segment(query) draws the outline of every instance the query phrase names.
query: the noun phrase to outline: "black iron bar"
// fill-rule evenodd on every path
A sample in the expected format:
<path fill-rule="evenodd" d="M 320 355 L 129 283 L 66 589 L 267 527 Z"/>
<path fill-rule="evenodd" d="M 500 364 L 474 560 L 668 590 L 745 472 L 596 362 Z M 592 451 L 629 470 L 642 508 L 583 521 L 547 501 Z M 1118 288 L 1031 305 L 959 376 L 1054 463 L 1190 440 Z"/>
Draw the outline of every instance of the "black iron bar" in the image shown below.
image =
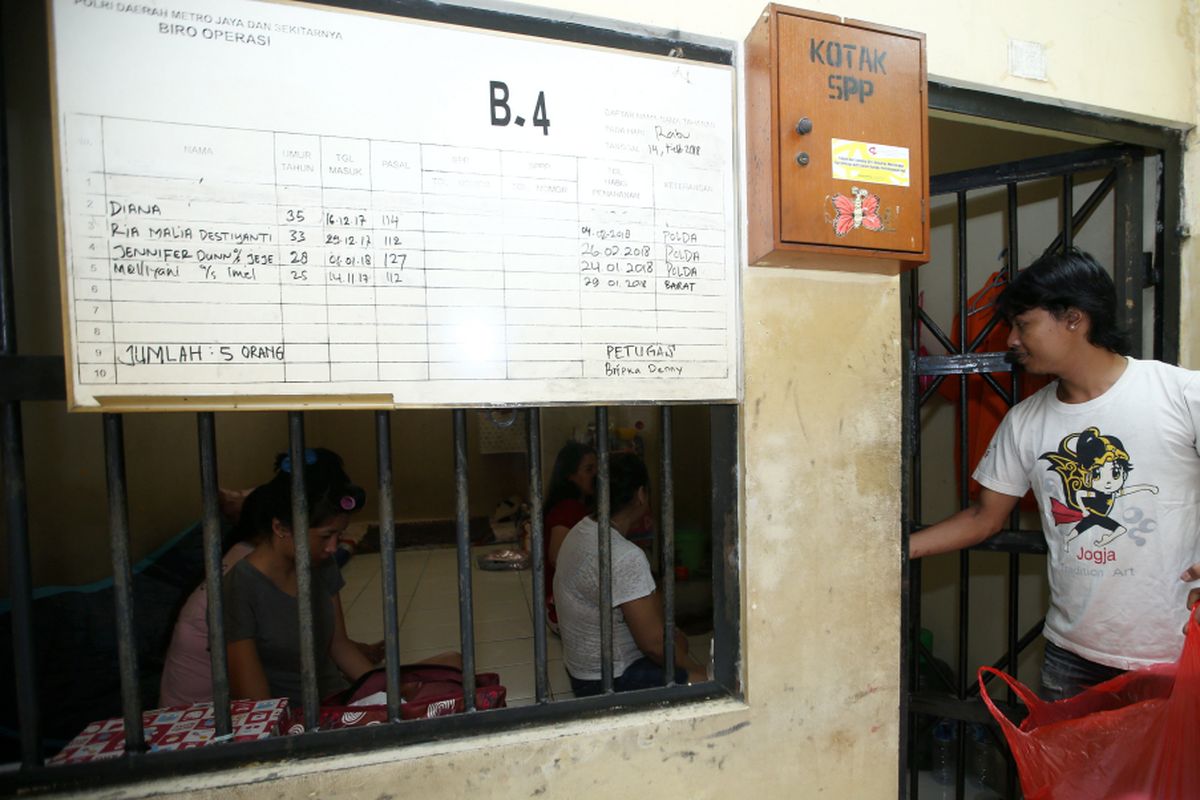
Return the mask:
<path fill-rule="evenodd" d="M 1078 231 L 1103 201 L 1107 193 L 1114 185 L 1117 173 L 1114 169 L 1108 173 L 1079 208 L 1072 216 L 1071 226 L 1072 232 Z M 1063 238 L 1062 232 L 1058 231 L 1052 243 L 1042 252 L 1049 254 L 1058 251 L 1062 244 Z"/>
<path fill-rule="evenodd" d="M 924 405 L 933 395 L 937 394 L 940 387 L 946 378 L 946 374 L 939 374 L 934 379 L 925 389 L 921 394 L 916 405 L 918 409 Z"/>
<path fill-rule="evenodd" d="M 915 692 L 911 699 L 911 707 L 915 713 L 964 723 L 995 723 L 989 711 L 981 699 L 977 698 L 965 700 L 959 700 L 950 693 L 936 692 Z M 1020 717 L 1021 707 L 1011 707 L 1003 700 L 996 700 L 996 706 L 1010 718 Z M 938 793 L 932 796 L 941 798 L 947 795 Z"/>
<path fill-rule="evenodd" d="M 1043 532 L 1039 530 L 1013 530 L 1005 529 L 995 534 L 981 543 L 974 545 L 971 549 L 1004 552 L 1019 552 L 1025 554 L 1045 554 L 1047 551 Z M 911 532 L 916 532 L 929 526 L 913 524 Z"/>
<path fill-rule="evenodd" d="M 8 546 L 10 593 L 12 605 L 12 640 L 22 768 L 27 769 L 42 764 L 40 719 L 37 684 L 36 651 L 33 617 L 32 567 L 30 554 L 21 408 L 18 402 L 2 403 L 2 425 L 4 489 Z"/>
<path fill-rule="evenodd" d="M 967 352 L 976 352 L 984 341 L 1001 322 L 1003 322 L 1003 317 L 998 313 L 993 313 L 986 324 L 972 340 L 967 348 Z M 978 311 L 975 313 L 982 313 Z"/>
<path fill-rule="evenodd" d="M 303 411 L 289 411 L 288 415 L 291 506 L 292 514 L 291 531 L 294 545 L 299 625 L 300 651 L 301 694 L 306 732 L 316 731 L 319 716 L 319 691 L 317 680 L 315 632 L 313 618 L 312 577 L 309 535 L 310 523 L 305 479 L 306 455 Z"/>
<path fill-rule="evenodd" d="M 598 607 L 601 637 L 601 672 L 602 692 L 606 694 L 613 692 L 613 632 L 611 552 L 611 526 L 608 423 L 607 408 L 601 406 L 595 409 L 595 437 L 598 466 L 596 481 L 596 512 L 598 527 L 599 582 Z"/>
<path fill-rule="evenodd" d="M 713 619 L 713 679 L 735 696 L 741 692 L 739 621 L 741 617 L 740 595 L 735 577 L 740 571 L 740 553 L 738 519 L 738 406 L 730 404 L 709 406 L 710 464 L 710 513 L 712 536 L 711 546 Z"/>
<path fill-rule="evenodd" d="M 1128 156 L 1129 148 L 1121 145 L 1113 145 L 1086 150 L 1040 157 L 997 165 L 932 176 L 930 182 L 930 195 L 935 196 L 977 189 L 989 188 L 1015 182 L 1022 182 L 1106 168 L 1110 168 Z"/>
<path fill-rule="evenodd" d="M 1061 133 L 1073 133 L 1104 141 L 1121 142 L 1144 147 L 1165 148 L 1182 136 L 1178 130 L 1159 124 L 1136 122 L 1100 112 L 1084 112 L 1061 105 L 1055 106 L 1042 101 L 1001 95 L 994 92 L 952 85 L 931 79 L 928 83 L 928 101 L 930 110 L 946 111 L 1049 130 Z"/>
<path fill-rule="evenodd" d="M 916 649 L 922 658 L 928 661 L 932 674 L 933 672 L 945 687 L 952 687 L 955 683 L 955 677 L 949 666 L 935 659 L 933 651 L 917 639 Z"/>
<path fill-rule="evenodd" d="M 675 542 L 672 411 L 671 407 L 663 405 L 660 410 L 661 507 L 660 511 L 662 538 L 662 572 L 664 607 L 663 661 L 667 687 L 675 685 L 675 613 L 676 593 L 674 564 Z"/>
<path fill-rule="evenodd" d="M 1007 668 L 1012 677 L 1018 677 L 1020 652 L 1023 648 L 1018 636 L 1019 616 L 1020 553 L 1013 552 L 1008 555 L 1008 575 L 1008 632 Z M 1011 800 L 1015 797 L 1015 762 L 1010 753 L 1005 755 L 1007 796 Z M 1010 685 L 1007 689 L 1007 700 L 1010 705 L 1015 705 L 1017 701 L 1015 692 Z M 1019 506 L 1013 513 L 1013 517 L 1019 517 Z M 1038 634 L 1040 635 L 1041 624 L 1038 624 Z M 1003 753 L 1008 748 L 1000 748 Z"/>
<path fill-rule="evenodd" d="M 968 212 L 966 191 L 958 191 L 957 196 L 957 217 L 958 237 L 957 241 L 958 337 L 960 352 L 964 352 L 967 344 L 968 254 Z M 959 596 L 958 676 L 957 697 L 965 698 L 967 687 L 970 571 L 970 550 L 964 549 L 959 552 Z M 968 376 L 962 376 L 959 381 L 959 437 L 958 448 L 960 459 L 959 470 L 960 508 L 969 506 L 969 437 Z M 957 732 L 957 754 L 955 782 L 957 797 L 964 797 L 966 749 L 966 727 L 960 719 L 956 724 Z"/>
<path fill-rule="evenodd" d="M 224 629 L 222 585 L 222 535 L 219 504 L 219 487 L 216 448 L 215 421 L 213 412 L 202 412 L 197 414 L 198 439 L 200 462 L 203 543 L 208 630 L 215 736 L 227 736 L 232 731 L 229 684 Z"/>
<path fill-rule="evenodd" d="M 1184 231 L 1181 225 L 1183 189 L 1183 133 L 1174 132 L 1175 141 L 1164 149 L 1161 157 L 1164 186 L 1161 201 L 1162 205 L 1158 219 L 1163 232 L 1161 280 L 1155 296 L 1163 295 L 1161 310 L 1161 359 L 1168 363 L 1177 364 L 1180 356 L 1181 332 L 1182 285 L 1181 250 Z"/>
<path fill-rule="evenodd" d="M 475 654 L 473 620 L 473 602 L 470 542 L 466 413 L 464 409 L 456 409 L 453 413 L 457 572 L 458 573 L 460 634 L 463 674 L 464 707 L 467 712 L 475 711 Z"/>
<path fill-rule="evenodd" d="M 1004 352 L 970 352 L 963 354 L 955 353 L 944 355 L 921 356 L 916 358 L 915 367 L 918 375 L 940 375 L 1008 372 L 1012 370 L 1012 366 L 1008 361 Z"/>
<path fill-rule="evenodd" d="M 1128 333 L 1130 340 L 1130 355 L 1143 358 L 1143 295 L 1146 284 L 1143 251 L 1143 201 L 1144 167 L 1142 158 L 1132 158 L 1117 167 L 1113 173 L 1115 188 L 1115 224 L 1113 276 L 1117 295 L 1118 322 Z"/>
<path fill-rule="evenodd" d="M 909 702 L 912 694 L 919 686 L 919 659 L 910 655 L 916 651 L 911 644 L 914 639 L 919 641 L 921 621 L 920 607 L 921 587 L 921 560 L 911 561 L 906 557 L 909 540 L 922 513 L 921 424 L 921 408 L 927 397 L 923 396 L 909 405 L 905 437 L 909 451 L 910 491 L 905 499 L 908 504 L 903 545 L 907 551 L 902 555 L 902 569 L 907 567 L 907 584 L 902 584 L 902 601 L 908 613 L 908 624 L 901 629 L 908 640 L 910 657 L 908 664 L 909 683 L 908 696 L 903 700 L 908 712 L 905 716 L 904 737 L 909 746 L 901 748 L 901 769 L 908 771 L 908 797 L 915 799 L 919 797 L 919 772 L 910 754 L 916 731 L 916 719 Z M 920 304 L 920 283 L 918 271 L 914 270 L 907 273 L 910 283 L 909 301 L 910 373 L 908 387 L 915 397 L 920 385 L 916 366 L 923 314 Z M 928 391 L 936 391 L 936 378 L 934 384 Z"/>
<path fill-rule="evenodd" d="M 1166 157 L 1160 156 L 1157 161 L 1155 196 L 1156 200 L 1154 246 L 1153 262 L 1151 268 L 1154 279 L 1154 314 L 1152 356 L 1157 360 L 1170 361 L 1167 356 L 1165 336 L 1167 329 L 1165 322 L 1166 300 L 1167 295 L 1165 266 L 1167 238 L 1166 221 L 1167 180 L 1164 172 L 1166 164 Z"/>
<path fill-rule="evenodd" d="M 1035 641 L 1043 632 L 1045 621 L 1044 617 L 1037 621 L 1033 626 L 1016 640 L 1016 652 L 1019 659 L 1019 653 Z M 989 665 L 998 670 L 1007 668 L 1015 675 L 1017 660 L 1006 654 Z M 973 682 L 968 693 L 968 697 L 979 696 L 979 687 L 978 682 Z M 984 680 L 985 684 L 991 684 L 995 676 L 987 675 Z"/>
<path fill-rule="evenodd" d="M 912 623 L 912 595 L 911 584 L 912 564 L 908 556 L 911 528 L 912 494 L 915 490 L 912 480 L 912 438 L 920 433 L 906 422 L 912 418 L 918 397 L 918 377 L 916 373 L 916 355 L 919 344 L 919 328 L 915 323 L 916 295 L 917 282 L 914 270 L 902 277 L 902 285 L 908 299 L 901 322 L 903 363 L 902 421 L 901 486 L 901 534 L 900 673 L 900 713 L 898 775 L 897 791 L 899 797 L 916 796 L 916 773 L 912 744 L 915 732 L 915 720 L 910 708 L 910 695 L 918 685 L 918 661 L 911 643 L 915 633 Z"/>
<path fill-rule="evenodd" d="M 535 702 L 542 704 L 548 701 L 548 689 L 546 589 L 546 559 L 543 502 L 540 425 L 540 409 L 535 407 L 527 410 L 527 444 L 529 475 L 529 493 L 531 510 L 530 527 L 534 645 Z"/>
<path fill-rule="evenodd" d="M 12 606 L 12 641 L 22 768 L 27 769 L 42 765 L 41 721 L 38 703 L 36 652 L 33 615 L 33 594 L 21 404 L 22 395 L 2 397 L 0 435 L 3 446 L 4 499 L 8 550 L 9 590 Z M 0 58 L 0 257 L 3 263 L 0 267 L 0 362 L 22 364 L 17 355 L 15 292 L 13 279 L 12 206 L 9 200 L 9 169 L 7 139 L 7 110 L 3 62 Z M 0 377 L 0 387 L 16 388 L 17 381 L 5 371 Z M 63 382 L 64 371 L 60 363 L 56 376 L 50 379 Z"/>
<path fill-rule="evenodd" d="M 137 754 L 146 751 L 142 722 L 142 711 L 140 699 L 140 679 L 133 616 L 132 575 L 123 435 L 123 418 L 118 414 L 104 414 L 103 419 L 110 536 L 114 589 L 114 597 L 119 665 L 126 754 Z"/>
<path fill-rule="evenodd" d="M 992 389 L 1006 404 L 1010 406 L 1014 404 L 1015 398 L 1008 390 L 1004 389 L 994 377 L 989 373 L 979 373 L 978 375 L 983 379 L 984 383 Z"/>
<path fill-rule="evenodd" d="M 1019 659 L 1019 597 L 1020 553 L 1011 551 L 1008 558 L 1008 646 L 1012 675 L 1016 676 Z M 1009 282 L 1015 278 L 1019 267 L 1019 215 L 1018 188 L 1016 183 L 1009 183 L 1006 187 L 1007 213 L 1007 274 Z M 1012 370 L 1010 377 L 1011 404 L 1019 403 L 1021 388 L 1020 371 Z M 1014 530 L 1020 528 L 1020 506 L 1019 502 L 1010 515 L 1009 526 Z M 1010 704 L 1016 703 L 1016 693 L 1010 686 L 1007 691 L 1007 699 Z M 1010 797 L 1013 788 L 1009 780 Z"/>
<path fill-rule="evenodd" d="M 398 633 L 399 626 L 392 468 L 390 410 L 375 411 L 378 491 L 378 514 L 384 631 L 385 675 L 387 699 L 387 718 L 392 721 L 400 720 L 401 690 Z"/>
<path fill-rule="evenodd" d="M 944 348 L 949 353 L 954 353 L 959 352 L 960 348 L 954 344 L 952 340 L 928 314 L 924 309 L 918 307 L 915 315 L 919 322 L 925 326 Z"/>
<path fill-rule="evenodd" d="M 3 59 L 0 59 L 0 246 L 0 256 L 3 260 L 0 270 L 0 356 L 13 357 L 17 356 L 16 302 L 13 278 L 13 270 L 15 261 L 12 237 L 13 225 L 13 208 L 10 202 L 9 167 L 7 140 L 7 111 L 5 75 Z"/>

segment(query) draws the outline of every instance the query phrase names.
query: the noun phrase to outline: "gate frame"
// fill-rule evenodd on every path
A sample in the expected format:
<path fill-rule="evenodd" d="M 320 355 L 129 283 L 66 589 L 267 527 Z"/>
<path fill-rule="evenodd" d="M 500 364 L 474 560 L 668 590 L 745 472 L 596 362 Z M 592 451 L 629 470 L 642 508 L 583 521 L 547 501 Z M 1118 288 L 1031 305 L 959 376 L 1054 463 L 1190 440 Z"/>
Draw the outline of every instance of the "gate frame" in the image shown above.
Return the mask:
<path fill-rule="evenodd" d="M 1144 286 L 1155 286 L 1153 358 L 1177 364 L 1180 350 L 1181 288 L 1181 242 L 1186 234 L 1181 226 L 1184 130 L 1093 111 L 1085 111 L 931 80 L 928 84 L 928 110 L 1107 140 L 1115 146 L 1093 150 L 1102 161 L 1124 152 L 1125 165 L 1114 170 L 1116 258 L 1130 264 L 1141 249 L 1141 154 L 1160 157 L 1154 260 L 1140 270 Z M 901 560 L 900 722 L 897 789 L 899 798 L 919 797 L 916 770 L 909 774 L 910 745 L 915 714 L 936 709 L 915 697 L 917 661 L 911 634 L 919 616 L 920 564 L 908 559 L 908 538 L 914 531 L 913 509 L 920 509 L 919 478 L 919 374 L 943 375 L 1010 370 L 1000 359 L 967 355 L 955 357 L 931 357 L 918 368 L 916 355 L 918 316 L 912 290 L 914 272 L 902 279 L 902 348 L 904 353 L 902 391 Z M 1045 552 L 1044 541 L 1030 541 L 1029 532 L 1019 532 L 1015 513 L 1009 529 L 973 549 L 1009 551 L 1010 607 L 1020 552 Z M 1071 197 L 1071 172 L 1056 169 L 1056 156 L 1011 164 L 1030 178 L 1062 175 L 1065 197 Z M 969 719 L 977 716 L 978 699 L 937 703 L 937 714 Z M 1060 239 L 1069 245 L 1078 223 L 1073 203 L 1065 204 Z M 939 179 L 960 178 L 960 225 L 964 223 L 965 192 L 970 172 L 931 177 L 931 197 Z M 956 796 L 963 797 L 965 738 L 960 724 Z M 1123 298 L 1140 298 L 1141 287 L 1132 286 L 1133 272 L 1127 270 L 1129 281 L 1118 281 L 1118 295 Z M 1040 633 L 1040 623 L 1017 641 L 1010 634 L 1010 653 L 1018 653 Z M 1090 211 L 1087 206 L 1108 190 L 1104 187 L 1080 207 L 1078 216 L 1085 220 Z M 1122 236 L 1116 236 L 1120 219 L 1139 218 Z M 1078 151 L 1057 158 L 1059 167 L 1080 157 Z M 1009 795 L 1014 797 L 1015 777 L 1010 764 Z M 1009 209 L 1015 208 L 1015 191 L 1009 190 Z M 959 190 L 947 180 L 941 192 Z M 1018 397 L 1015 372 L 1010 398 Z M 969 550 L 959 553 L 965 570 Z M 1140 305 L 1128 313 L 1140 319 Z M 960 637 L 960 661 L 967 656 Z M 967 480 L 961 480 L 960 492 L 967 493 Z M 965 589 L 960 585 L 960 604 L 965 602 Z M 961 284 L 966 261 L 958 266 Z M 959 299 L 965 299 L 965 286 L 959 286 Z M 1032 174 L 1038 169 L 1048 170 L 1038 177 Z M 969 347 L 961 330 L 959 341 Z M 970 469 L 964 458 L 961 471 Z M 998 384 L 992 387 L 1005 394 Z"/>

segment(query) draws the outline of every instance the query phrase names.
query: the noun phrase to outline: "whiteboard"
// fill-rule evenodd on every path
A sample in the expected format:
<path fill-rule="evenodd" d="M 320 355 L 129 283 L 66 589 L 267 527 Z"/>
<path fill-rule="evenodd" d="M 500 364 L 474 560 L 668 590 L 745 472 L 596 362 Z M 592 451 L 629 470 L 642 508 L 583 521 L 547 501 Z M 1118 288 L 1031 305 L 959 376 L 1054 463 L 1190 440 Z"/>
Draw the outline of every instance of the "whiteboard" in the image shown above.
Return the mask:
<path fill-rule="evenodd" d="M 330 405 L 421 406 L 738 400 L 740 340 L 733 67 L 385 15 L 252 0 L 52 0 L 52 34 L 66 353 L 72 409 L 303 407 Z"/>

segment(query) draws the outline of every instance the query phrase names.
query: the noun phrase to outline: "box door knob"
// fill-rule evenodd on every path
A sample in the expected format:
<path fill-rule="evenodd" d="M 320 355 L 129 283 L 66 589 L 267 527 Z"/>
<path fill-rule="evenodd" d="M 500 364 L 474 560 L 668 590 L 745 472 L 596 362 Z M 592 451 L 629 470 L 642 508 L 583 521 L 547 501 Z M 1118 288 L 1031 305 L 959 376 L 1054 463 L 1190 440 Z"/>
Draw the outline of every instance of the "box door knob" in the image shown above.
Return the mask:
<path fill-rule="evenodd" d="M 809 162 L 809 154 L 806 152 L 801 152 L 797 154 L 795 159 L 797 164 L 801 166 L 806 166 Z"/>
<path fill-rule="evenodd" d="M 810 133 L 813 128 L 813 124 L 810 118 L 804 117 L 797 122 L 795 129 L 797 134 L 802 135 Z"/>

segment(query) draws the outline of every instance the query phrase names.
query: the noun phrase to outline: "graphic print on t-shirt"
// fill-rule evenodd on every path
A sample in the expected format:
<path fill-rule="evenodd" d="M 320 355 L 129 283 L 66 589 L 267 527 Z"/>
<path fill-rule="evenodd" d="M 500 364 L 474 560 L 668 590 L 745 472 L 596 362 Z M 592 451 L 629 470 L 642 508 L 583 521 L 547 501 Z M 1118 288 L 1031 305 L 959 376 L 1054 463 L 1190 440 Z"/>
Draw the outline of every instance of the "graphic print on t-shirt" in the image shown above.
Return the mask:
<path fill-rule="evenodd" d="M 1068 434 L 1060 441 L 1057 451 L 1046 452 L 1038 458 L 1050 462 L 1049 470 L 1055 472 L 1061 480 L 1066 504 L 1051 497 L 1051 511 L 1056 525 L 1073 524 L 1063 541 L 1066 547 L 1077 537 L 1095 528 L 1100 528 L 1092 544 L 1098 548 L 1106 547 L 1128 530 L 1110 516 L 1118 498 L 1141 491 L 1158 494 L 1158 487 L 1150 484 L 1128 485 L 1128 479 L 1133 467 L 1130 455 L 1119 438 L 1113 435 L 1104 435 L 1094 426 L 1077 433 Z"/>

